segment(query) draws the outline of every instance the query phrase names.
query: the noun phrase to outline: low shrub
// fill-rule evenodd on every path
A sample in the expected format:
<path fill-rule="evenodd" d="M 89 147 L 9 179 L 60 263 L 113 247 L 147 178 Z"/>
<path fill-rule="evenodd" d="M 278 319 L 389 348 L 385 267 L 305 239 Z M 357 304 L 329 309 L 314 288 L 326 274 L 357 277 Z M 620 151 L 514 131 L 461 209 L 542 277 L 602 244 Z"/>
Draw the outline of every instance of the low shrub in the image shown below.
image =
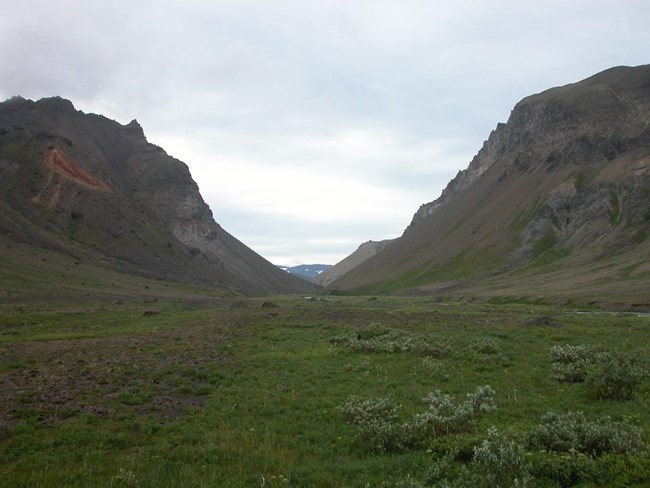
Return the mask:
<path fill-rule="evenodd" d="M 560 455 L 553 453 L 543 453 L 535 456 L 532 460 L 530 472 L 537 481 L 548 480 L 553 484 L 550 486 L 563 487 L 571 487 L 583 482 L 594 481 L 598 478 L 598 468 L 596 460 L 581 453 L 572 453 L 565 455 Z M 597 486 L 603 486 L 600 482 Z"/>
<path fill-rule="evenodd" d="M 418 353 L 423 356 L 441 359 L 445 358 L 454 353 L 454 349 L 449 339 L 429 336 L 418 339 L 415 343 L 415 348 Z"/>
<path fill-rule="evenodd" d="M 336 348 L 353 352 L 396 353 L 413 351 L 425 356 L 429 356 L 441 359 L 453 353 L 453 347 L 447 339 L 428 336 L 422 337 L 417 337 L 404 330 L 388 328 L 376 323 L 360 329 L 353 333 L 332 337 L 329 342 Z"/>
<path fill-rule="evenodd" d="M 439 381 L 446 382 L 450 380 L 450 376 L 446 369 L 441 361 L 437 360 L 430 356 L 425 356 L 422 360 L 422 365 L 426 371 L 428 373 Z"/>
<path fill-rule="evenodd" d="M 551 347 L 550 351 L 550 355 L 552 362 L 562 364 L 569 364 L 590 359 L 593 355 L 592 348 L 585 345 L 578 345 L 574 346 L 568 344 L 564 345 Z"/>
<path fill-rule="evenodd" d="M 358 425 L 366 422 L 378 420 L 385 422 L 389 422 L 394 421 L 397 417 L 397 413 L 399 406 L 395 405 L 391 400 L 382 398 L 364 400 L 357 396 L 352 396 L 342 405 L 338 407 L 338 411 L 343 414 L 344 418 L 354 424 Z"/>
<path fill-rule="evenodd" d="M 404 429 L 396 422 L 398 407 L 390 400 L 384 398 L 364 400 L 359 397 L 353 396 L 337 409 L 349 422 L 357 426 L 357 432 L 355 436 L 355 441 L 360 444 L 375 452 L 394 451 L 400 450 L 405 446 Z"/>
<path fill-rule="evenodd" d="M 376 399 L 364 400 L 354 395 L 337 409 L 345 419 L 357 427 L 355 441 L 374 452 L 397 451 L 420 445 L 427 440 L 465 429 L 478 417 L 496 409 L 494 402 L 494 390 L 488 385 L 478 387 L 474 392 L 467 394 L 465 402 L 459 404 L 449 395 L 436 391 L 428 395 L 424 400 L 428 405 L 428 410 L 423 413 L 415 414 L 411 423 L 397 423 L 398 406 L 388 399 Z"/>
<path fill-rule="evenodd" d="M 530 464 L 526 460 L 524 446 L 516 441 L 510 440 L 498 433 L 497 429 L 493 427 L 488 430 L 488 438 L 474 448 L 474 454 L 468 470 L 465 471 L 461 477 L 461 482 L 467 486 L 491 488 L 498 487 L 522 487 L 531 486 Z"/>
<path fill-rule="evenodd" d="M 590 364 L 583 360 L 572 363 L 553 363 L 551 366 L 551 377 L 558 382 L 569 383 L 580 383 L 585 381 Z"/>
<path fill-rule="evenodd" d="M 636 355 L 580 345 L 575 346 L 565 345 L 551 347 L 550 354 L 552 362 L 551 369 L 551 375 L 556 381 L 574 383 L 586 382 L 590 390 L 595 397 L 604 399 L 627 400 L 631 397 L 635 389 L 647 374 L 640 359 L 640 355 Z"/>
<path fill-rule="evenodd" d="M 424 400 L 428 405 L 428 409 L 425 413 L 416 414 L 410 427 L 412 438 L 422 440 L 448 434 L 462 430 L 473 420 L 481 415 L 495 410 L 494 396 L 495 392 L 489 385 L 477 387 L 473 393 L 467 394 L 466 400 L 458 405 L 450 395 L 437 390 L 428 395 Z"/>
<path fill-rule="evenodd" d="M 405 331 L 383 327 L 381 324 L 371 324 L 367 327 L 360 329 L 355 333 L 337 336 L 330 339 L 330 343 L 336 348 L 346 350 L 353 352 L 380 353 L 393 353 L 409 351 L 413 349 L 415 342 L 414 337 Z"/>
<path fill-rule="evenodd" d="M 553 346 L 550 350 L 550 355 L 552 363 L 551 370 L 551 375 L 553 379 L 560 382 L 577 383 L 585 381 L 589 368 L 599 360 L 600 355 L 600 351 L 591 347 L 584 345 L 570 345 Z"/>
<path fill-rule="evenodd" d="M 526 454 L 523 445 L 500 434 L 496 428 L 490 428 L 486 439 L 479 444 L 474 446 L 471 458 L 466 465 L 453 462 L 456 453 L 452 452 L 440 459 L 434 461 L 429 468 L 421 483 L 408 478 L 413 484 L 404 486 L 456 488 L 474 488 L 525 487 L 530 486 L 533 479 L 530 473 L 530 464 L 526 459 Z"/>
<path fill-rule="evenodd" d="M 473 340 L 467 348 L 471 352 L 475 354 L 488 355 L 495 355 L 500 353 L 500 347 L 497 341 L 491 338 L 478 338 Z"/>
<path fill-rule="evenodd" d="M 598 456 L 604 453 L 624 454 L 637 452 L 645 447 L 642 436 L 642 430 L 638 427 L 625 422 L 612 421 L 608 416 L 592 421 L 587 420 L 582 412 L 570 412 L 565 414 L 548 413 L 543 416 L 540 424 L 533 428 L 529 436 L 528 442 L 531 447 L 557 452 L 581 453 L 592 456 Z"/>
<path fill-rule="evenodd" d="M 501 349 L 499 344 L 495 339 L 489 338 L 478 338 L 471 342 L 466 349 L 467 354 L 473 363 L 484 365 L 499 365 L 503 363 L 505 359 L 501 354 Z"/>
<path fill-rule="evenodd" d="M 628 354 L 613 351 L 605 354 L 601 357 L 598 363 L 588 370 L 586 377 L 586 383 L 591 392 L 595 397 L 603 399 L 623 400 L 627 400 L 631 398 L 634 391 L 644 378 L 646 373 L 638 357 Z"/>
<path fill-rule="evenodd" d="M 606 454 L 598 459 L 598 465 L 601 481 L 600 486 L 622 487 L 637 486 L 650 486 L 650 457 L 647 452 L 636 455 L 629 455 L 625 456 Z"/>

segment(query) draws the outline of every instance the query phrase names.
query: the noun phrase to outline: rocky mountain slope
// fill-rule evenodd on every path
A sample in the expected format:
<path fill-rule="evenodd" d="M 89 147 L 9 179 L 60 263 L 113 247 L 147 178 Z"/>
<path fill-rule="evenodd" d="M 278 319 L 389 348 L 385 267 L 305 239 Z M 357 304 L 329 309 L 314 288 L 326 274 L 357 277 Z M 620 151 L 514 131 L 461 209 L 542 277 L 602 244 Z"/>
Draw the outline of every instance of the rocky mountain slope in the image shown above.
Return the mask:
<path fill-rule="evenodd" d="M 621 298 L 649 303 L 650 209 L 650 66 L 612 68 L 578 83 L 552 89 L 523 99 L 514 107 L 507 123 L 498 125 L 470 164 L 451 181 L 438 199 L 420 207 L 404 235 L 330 286 L 342 290 L 391 291 L 446 294 L 580 295 Z"/>
<path fill-rule="evenodd" d="M 142 128 L 135 120 L 125 126 L 101 116 L 77 111 L 71 102 L 57 97 L 33 101 L 15 97 L 0 104 L 0 237 L 7 241 L 40 247 L 119 271 L 167 280 L 187 282 L 251 294 L 311 290 L 309 284 L 283 272 L 241 243 L 217 224 L 184 163 L 169 156 L 163 149 L 147 142 Z"/>
<path fill-rule="evenodd" d="M 376 254 L 388 244 L 392 240 L 385 240 L 381 241 L 368 241 L 360 245 L 354 252 L 338 263 L 328 269 L 316 277 L 314 281 L 322 286 L 327 286 L 359 265 Z"/>

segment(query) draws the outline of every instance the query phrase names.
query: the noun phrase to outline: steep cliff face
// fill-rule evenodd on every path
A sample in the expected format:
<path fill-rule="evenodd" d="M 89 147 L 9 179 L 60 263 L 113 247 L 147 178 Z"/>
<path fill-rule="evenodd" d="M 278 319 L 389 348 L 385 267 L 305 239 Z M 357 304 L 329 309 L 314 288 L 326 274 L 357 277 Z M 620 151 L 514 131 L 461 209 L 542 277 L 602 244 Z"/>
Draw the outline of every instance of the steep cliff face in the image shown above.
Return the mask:
<path fill-rule="evenodd" d="M 0 105 L 0 231 L 14 239 L 96 261 L 120 270 L 168 279 L 207 284 L 248 293 L 286 292 L 304 290 L 305 283 L 282 272 L 231 236 L 215 222 L 185 164 L 167 155 L 163 149 L 147 142 L 142 128 L 135 120 L 124 126 L 102 116 L 78 112 L 69 101 L 56 97 L 35 102 L 14 97 Z"/>
<path fill-rule="evenodd" d="M 644 66 L 636 69 L 628 68 L 614 68 L 579 83 L 557 88 L 525 98 L 515 106 L 507 123 L 499 123 L 466 169 L 461 171 L 451 180 L 438 199 L 421 206 L 415 214 L 407 231 L 430 216 L 452 199 L 458 193 L 471 185 L 497 163 L 503 168 L 502 180 L 514 173 L 530 170 L 532 165 L 546 164 L 546 172 L 552 172 L 562 165 L 586 165 L 613 160 L 634 146 L 643 145 L 648 137 L 648 120 L 647 109 L 650 102 Z M 625 176 L 613 170 L 609 175 Z M 580 185 L 587 182 L 581 177 Z"/>
<path fill-rule="evenodd" d="M 420 207 L 403 236 L 394 244 L 341 279 L 336 285 L 344 289 L 373 286 L 395 289 L 411 287 L 430 287 L 436 282 L 452 283 L 456 286 L 469 277 L 503 276 L 514 271 L 536 273 L 550 272 L 552 266 L 584 270 L 606 259 L 616 259 L 630 270 L 643 267 L 641 255 L 648 246 L 650 226 L 650 65 L 633 68 L 614 68 L 577 83 L 553 89 L 525 98 L 515 106 L 506 124 L 499 124 L 469 165 L 451 181 L 438 199 Z"/>

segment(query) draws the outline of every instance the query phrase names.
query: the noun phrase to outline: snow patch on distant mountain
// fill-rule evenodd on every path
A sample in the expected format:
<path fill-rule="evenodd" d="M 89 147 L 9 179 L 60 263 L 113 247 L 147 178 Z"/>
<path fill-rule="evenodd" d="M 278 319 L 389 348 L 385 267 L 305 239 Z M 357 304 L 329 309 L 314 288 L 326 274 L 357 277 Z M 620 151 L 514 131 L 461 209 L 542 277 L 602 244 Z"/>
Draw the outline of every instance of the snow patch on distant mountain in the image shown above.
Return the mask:
<path fill-rule="evenodd" d="M 286 272 L 300 277 L 311 281 L 332 266 L 327 264 L 305 264 L 301 265 L 293 266 L 288 266 L 278 265 L 279 268 Z"/>

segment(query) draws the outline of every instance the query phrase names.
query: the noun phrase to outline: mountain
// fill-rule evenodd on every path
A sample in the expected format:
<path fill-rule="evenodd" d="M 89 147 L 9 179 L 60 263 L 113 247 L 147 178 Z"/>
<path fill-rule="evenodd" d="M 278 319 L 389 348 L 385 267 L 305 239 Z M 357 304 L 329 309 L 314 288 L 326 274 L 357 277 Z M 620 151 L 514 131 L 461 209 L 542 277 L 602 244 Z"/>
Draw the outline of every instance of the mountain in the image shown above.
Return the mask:
<path fill-rule="evenodd" d="M 283 270 L 288 273 L 292 274 L 311 281 L 316 282 L 316 278 L 320 275 L 327 270 L 332 267 L 332 265 L 322 264 L 303 264 L 299 265 L 290 267 L 286 266 L 278 266 Z"/>
<path fill-rule="evenodd" d="M 388 244 L 392 240 L 385 240 L 381 241 L 368 241 L 362 244 L 351 254 L 338 263 L 318 275 L 314 280 L 318 284 L 322 286 L 327 286 L 359 265 L 376 254 Z"/>
<path fill-rule="evenodd" d="M 580 82 L 547 90 L 521 100 L 514 108 L 506 124 L 499 123 L 470 164 L 449 183 L 438 199 L 421 206 L 403 235 L 329 286 L 339 291 L 420 293 L 433 295 L 547 297 L 650 304 L 650 161 L 650 66 L 612 68 Z"/>
<path fill-rule="evenodd" d="M 33 101 L 15 97 L 0 104 L 0 237 L 6 242 L 32 246 L 125 273 L 201 285 L 249 294 L 305 291 L 313 288 L 307 283 L 281 271 L 232 236 L 217 224 L 184 163 L 170 156 L 161 148 L 147 142 L 143 129 L 135 120 L 124 126 L 105 117 L 76 110 L 70 101 L 57 97 Z"/>

